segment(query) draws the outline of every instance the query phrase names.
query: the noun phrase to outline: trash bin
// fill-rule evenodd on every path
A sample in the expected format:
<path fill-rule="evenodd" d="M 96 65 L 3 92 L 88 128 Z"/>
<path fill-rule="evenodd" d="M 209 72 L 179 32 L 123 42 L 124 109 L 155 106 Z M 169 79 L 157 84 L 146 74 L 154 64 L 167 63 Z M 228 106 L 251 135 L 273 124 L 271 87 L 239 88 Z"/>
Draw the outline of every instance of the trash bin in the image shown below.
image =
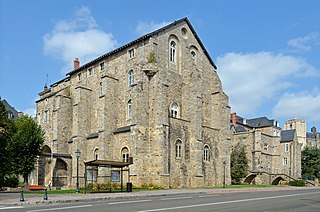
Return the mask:
<path fill-rule="evenodd" d="M 126 191 L 128 192 L 132 192 L 132 183 L 131 182 L 127 182 L 126 187 Z"/>

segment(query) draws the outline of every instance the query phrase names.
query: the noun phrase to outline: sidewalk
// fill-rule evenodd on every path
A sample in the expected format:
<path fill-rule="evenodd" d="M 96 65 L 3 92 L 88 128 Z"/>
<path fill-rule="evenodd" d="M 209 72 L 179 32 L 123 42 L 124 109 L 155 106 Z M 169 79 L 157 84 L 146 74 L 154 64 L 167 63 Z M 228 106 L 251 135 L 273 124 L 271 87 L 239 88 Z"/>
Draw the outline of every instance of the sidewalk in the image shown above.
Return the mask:
<path fill-rule="evenodd" d="M 48 194 L 48 200 L 44 200 L 44 194 L 40 194 L 24 193 L 24 202 L 20 202 L 20 193 L 14 193 L 0 192 L 0 205 L 3 206 L 31 205 L 36 204 L 49 204 L 62 203 L 79 202 L 100 201 L 105 200 L 126 199 L 130 199 L 138 197 L 148 197 L 180 195 L 193 194 L 202 194 L 200 195 L 209 194 L 225 193 L 242 192 L 251 192 L 266 191 L 289 190 L 314 189 L 320 189 L 320 187 L 268 187 L 264 188 L 223 188 L 215 189 L 217 188 L 191 189 L 180 189 L 158 190 L 150 190 L 135 192 L 104 193 L 84 194 Z"/>

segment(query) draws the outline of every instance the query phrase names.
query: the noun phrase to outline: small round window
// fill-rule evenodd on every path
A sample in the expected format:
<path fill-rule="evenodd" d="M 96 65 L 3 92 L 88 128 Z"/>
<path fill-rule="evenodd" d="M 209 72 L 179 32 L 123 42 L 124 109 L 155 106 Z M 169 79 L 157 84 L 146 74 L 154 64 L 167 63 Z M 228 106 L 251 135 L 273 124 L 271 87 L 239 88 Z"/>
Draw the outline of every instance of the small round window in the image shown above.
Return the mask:
<path fill-rule="evenodd" d="M 186 28 L 182 28 L 181 31 L 182 36 L 185 38 L 187 38 L 187 29 Z"/>

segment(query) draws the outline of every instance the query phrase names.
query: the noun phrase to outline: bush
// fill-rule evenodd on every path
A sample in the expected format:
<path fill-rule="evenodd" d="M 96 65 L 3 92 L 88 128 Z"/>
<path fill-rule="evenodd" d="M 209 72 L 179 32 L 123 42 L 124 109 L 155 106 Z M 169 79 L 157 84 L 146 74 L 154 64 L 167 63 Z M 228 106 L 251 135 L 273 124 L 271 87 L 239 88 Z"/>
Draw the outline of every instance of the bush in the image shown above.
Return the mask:
<path fill-rule="evenodd" d="M 301 187 L 305 186 L 305 182 L 302 180 L 293 180 L 295 181 L 290 181 L 289 184 L 291 186 L 301 186 Z"/>
<path fill-rule="evenodd" d="M 7 187 L 16 188 L 18 186 L 19 182 L 19 178 L 15 175 L 9 175 L 11 176 L 6 176 L 4 182 L 4 186 Z"/>

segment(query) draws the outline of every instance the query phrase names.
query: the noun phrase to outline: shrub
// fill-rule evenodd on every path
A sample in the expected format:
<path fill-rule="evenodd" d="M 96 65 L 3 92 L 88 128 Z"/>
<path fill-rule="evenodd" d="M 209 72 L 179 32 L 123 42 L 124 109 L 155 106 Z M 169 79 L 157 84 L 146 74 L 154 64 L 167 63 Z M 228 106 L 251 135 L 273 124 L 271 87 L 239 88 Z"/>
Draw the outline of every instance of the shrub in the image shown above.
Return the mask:
<path fill-rule="evenodd" d="M 6 187 L 10 187 L 15 188 L 18 186 L 19 182 L 19 178 L 15 175 L 11 175 L 6 177 L 5 176 L 5 180 L 4 184 Z"/>
<path fill-rule="evenodd" d="M 305 186 L 305 182 L 302 180 L 293 180 L 295 181 L 290 181 L 289 184 L 291 186 L 302 186 L 300 187 Z"/>

